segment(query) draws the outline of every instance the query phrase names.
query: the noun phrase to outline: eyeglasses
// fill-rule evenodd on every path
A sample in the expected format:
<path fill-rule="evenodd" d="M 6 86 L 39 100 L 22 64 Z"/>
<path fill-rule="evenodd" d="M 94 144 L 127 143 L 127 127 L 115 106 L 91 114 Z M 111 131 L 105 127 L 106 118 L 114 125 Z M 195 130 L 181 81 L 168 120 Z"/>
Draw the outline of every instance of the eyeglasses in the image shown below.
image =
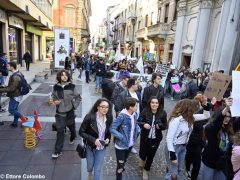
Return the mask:
<path fill-rule="evenodd" d="M 230 115 L 226 115 L 226 116 L 223 117 L 225 118 L 231 118 L 231 116 Z"/>
<path fill-rule="evenodd" d="M 98 106 L 103 109 L 108 109 L 110 107 L 108 106 Z"/>

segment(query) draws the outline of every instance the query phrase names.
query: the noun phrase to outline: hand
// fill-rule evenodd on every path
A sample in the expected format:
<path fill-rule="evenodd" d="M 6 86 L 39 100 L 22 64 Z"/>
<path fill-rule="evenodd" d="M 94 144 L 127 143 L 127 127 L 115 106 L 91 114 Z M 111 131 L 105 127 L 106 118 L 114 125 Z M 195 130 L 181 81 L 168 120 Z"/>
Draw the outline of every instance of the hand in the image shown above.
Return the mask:
<path fill-rule="evenodd" d="M 178 161 L 177 163 L 177 160 L 172 160 L 172 163 L 175 165 L 177 165 Z"/>
<path fill-rule="evenodd" d="M 108 138 L 104 141 L 106 145 L 109 144 L 109 139 Z"/>
<path fill-rule="evenodd" d="M 145 125 L 144 123 L 144 128 L 146 129 L 150 129 L 152 127 L 150 125 L 146 123 Z"/>
<path fill-rule="evenodd" d="M 62 102 L 59 100 L 55 100 L 53 101 L 55 105 L 58 105 Z"/>
<path fill-rule="evenodd" d="M 211 101 L 211 104 L 214 105 L 217 101 L 216 97 L 213 97 Z"/>
<path fill-rule="evenodd" d="M 101 143 L 100 143 L 99 139 L 97 139 L 95 140 L 95 144 L 97 147 L 101 147 Z"/>

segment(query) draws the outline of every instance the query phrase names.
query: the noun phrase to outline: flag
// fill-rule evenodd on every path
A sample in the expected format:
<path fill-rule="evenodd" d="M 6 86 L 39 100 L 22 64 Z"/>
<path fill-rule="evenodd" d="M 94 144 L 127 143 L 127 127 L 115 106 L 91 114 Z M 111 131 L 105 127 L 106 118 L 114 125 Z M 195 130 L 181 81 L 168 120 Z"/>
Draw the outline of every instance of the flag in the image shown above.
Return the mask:
<path fill-rule="evenodd" d="M 144 70 L 143 61 L 142 57 L 140 57 L 136 65 L 137 68 L 140 72 L 140 74 L 144 74 Z"/>
<path fill-rule="evenodd" d="M 118 48 L 115 55 L 115 62 L 119 62 L 121 59 L 120 45 L 120 44 L 119 42 Z"/>

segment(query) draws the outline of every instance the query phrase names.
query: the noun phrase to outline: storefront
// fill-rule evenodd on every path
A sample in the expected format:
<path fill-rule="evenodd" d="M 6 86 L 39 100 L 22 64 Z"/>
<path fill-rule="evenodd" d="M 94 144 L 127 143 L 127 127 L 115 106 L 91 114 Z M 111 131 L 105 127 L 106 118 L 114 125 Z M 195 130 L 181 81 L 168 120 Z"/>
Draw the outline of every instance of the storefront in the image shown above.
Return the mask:
<path fill-rule="evenodd" d="M 14 16 L 9 16 L 9 23 L 8 32 L 9 50 L 9 60 L 11 61 L 15 61 L 20 64 L 22 64 L 22 31 L 24 27 L 23 21 L 20 19 Z"/>
<path fill-rule="evenodd" d="M 0 53 L 6 53 L 6 47 L 4 47 L 6 43 L 3 43 L 7 40 L 4 41 L 5 33 L 5 29 L 7 18 L 6 20 L 6 15 L 4 11 L 0 10 Z"/>

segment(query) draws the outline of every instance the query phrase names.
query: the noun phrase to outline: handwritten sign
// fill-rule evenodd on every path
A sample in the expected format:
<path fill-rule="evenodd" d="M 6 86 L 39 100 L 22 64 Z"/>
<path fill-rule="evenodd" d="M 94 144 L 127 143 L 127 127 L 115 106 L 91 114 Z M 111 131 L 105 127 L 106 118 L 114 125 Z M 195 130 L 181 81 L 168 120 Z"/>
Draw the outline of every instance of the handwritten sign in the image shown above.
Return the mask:
<path fill-rule="evenodd" d="M 160 73 L 162 77 L 161 82 L 162 87 L 166 86 L 165 85 L 165 82 L 167 78 L 170 68 L 171 67 L 165 64 L 157 64 L 155 70 L 156 73 Z"/>
<path fill-rule="evenodd" d="M 231 113 L 232 117 L 240 117 L 240 71 L 233 71 L 232 74 L 232 95 L 231 95 L 233 98 L 233 104 L 231 108 Z"/>
<path fill-rule="evenodd" d="M 219 73 L 213 73 L 213 74 L 210 78 L 210 80 L 204 93 L 208 98 L 211 98 L 216 97 L 218 101 L 222 100 L 223 96 L 231 81 L 231 77 L 225 74 Z"/>

